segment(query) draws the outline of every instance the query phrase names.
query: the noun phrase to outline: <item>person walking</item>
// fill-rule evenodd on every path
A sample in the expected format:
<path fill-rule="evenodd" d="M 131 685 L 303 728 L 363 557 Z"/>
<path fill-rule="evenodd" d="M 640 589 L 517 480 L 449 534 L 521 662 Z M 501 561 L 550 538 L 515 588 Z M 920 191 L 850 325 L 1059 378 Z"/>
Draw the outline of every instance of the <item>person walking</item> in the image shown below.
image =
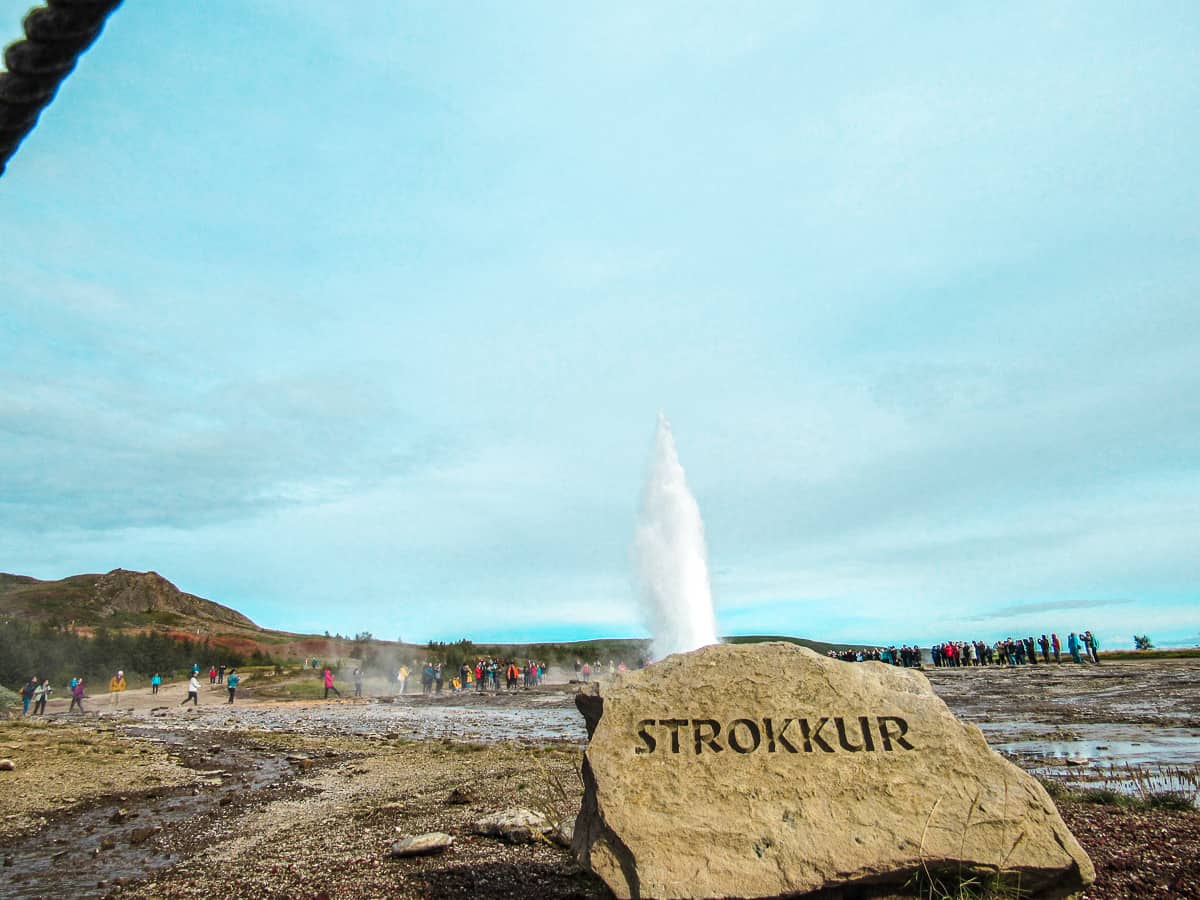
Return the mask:
<path fill-rule="evenodd" d="M 1075 632 L 1070 632 L 1068 638 L 1068 650 L 1074 663 L 1078 664 L 1082 664 L 1082 660 L 1080 654 L 1080 642 Z"/>
<path fill-rule="evenodd" d="M 1051 638 L 1051 643 L 1056 664 L 1061 664 L 1061 643 L 1059 638 L 1056 633 L 1052 633 Z"/>
<path fill-rule="evenodd" d="M 156 672 L 152 677 L 151 680 L 152 695 L 157 695 L 162 682 L 162 679 L 160 674 Z"/>
<path fill-rule="evenodd" d="M 121 693 L 125 691 L 127 686 L 126 680 L 123 671 L 118 671 L 110 680 L 109 686 L 110 702 L 110 706 L 117 706 Z"/>
<path fill-rule="evenodd" d="M 84 681 L 83 677 L 78 677 L 73 680 L 73 685 L 71 689 L 72 697 L 71 703 L 68 711 L 69 713 L 77 707 L 81 715 L 84 713 L 83 700 L 85 696 Z"/>
<path fill-rule="evenodd" d="M 235 669 L 231 669 L 226 680 L 226 685 L 228 692 L 228 704 L 233 704 L 235 699 L 235 693 L 240 682 L 240 678 Z"/>
<path fill-rule="evenodd" d="M 48 679 L 44 679 L 35 689 L 33 694 L 34 706 L 34 715 L 45 715 L 46 705 L 50 694 L 53 690 Z"/>
<path fill-rule="evenodd" d="M 355 693 L 356 698 L 362 698 L 363 678 L 361 668 L 355 668 L 353 674 Z"/>
<path fill-rule="evenodd" d="M 23 708 L 23 717 L 29 716 L 30 707 L 33 700 L 34 694 L 39 684 L 38 678 L 32 675 L 28 682 L 24 684 L 21 691 L 21 695 Z"/>
<path fill-rule="evenodd" d="M 1098 640 L 1092 632 L 1089 630 L 1084 633 L 1084 642 L 1093 662 L 1099 666 L 1098 649 L 1099 645 Z"/>
<path fill-rule="evenodd" d="M 221 663 L 218 667 L 217 683 L 220 684 L 224 683 L 226 670 L 226 665 Z"/>
<path fill-rule="evenodd" d="M 332 690 L 340 699 L 342 695 L 334 683 L 334 676 L 329 668 L 325 668 L 323 676 L 324 686 L 324 699 L 328 699 L 329 693 Z"/>
<path fill-rule="evenodd" d="M 200 684 L 198 678 L 198 672 L 192 674 L 189 680 L 187 695 L 180 705 L 186 705 L 189 701 L 193 701 L 193 706 L 198 706 L 198 696 L 200 689 Z"/>

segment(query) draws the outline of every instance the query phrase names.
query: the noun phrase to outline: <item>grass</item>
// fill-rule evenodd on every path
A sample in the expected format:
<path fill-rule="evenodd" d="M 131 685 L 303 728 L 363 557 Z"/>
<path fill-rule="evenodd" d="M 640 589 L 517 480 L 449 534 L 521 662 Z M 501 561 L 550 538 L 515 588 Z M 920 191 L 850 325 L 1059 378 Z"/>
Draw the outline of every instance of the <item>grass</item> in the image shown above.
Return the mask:
<path fill-rule="evenodd" d="M 1073 789 L 1052 779 L 1039 779 L 1053 799 L 1144 810 L 1192 811 L 1200 805 L 1200 765 L 1192 768 L 1177 766 L 1151 770 L 1140 766 L 1126 765 L 1114 766 L 1101 774 L 1099 786 Z"/>
<path fill-rule="evenodd" d="M 1101 650 L 1099 654 L 1102 661 L 1144 661 L 1170 659 L 1193 659 L 1200 658 L 1200 647 L 1195 648 L 1158 649 L 1142 651 L 1132 650 L 1109 651 Z"/>
<path fill-rule="evenodd" d="M 923 900 L 1019 900 L 1032 896 L 1029 892 L 1022 889 L 1018 878 L 1001 873 L 973 874 L 945 873 L 923 869 L 916 873 L 906 886 L 906 890 L 911 891 Z"/>

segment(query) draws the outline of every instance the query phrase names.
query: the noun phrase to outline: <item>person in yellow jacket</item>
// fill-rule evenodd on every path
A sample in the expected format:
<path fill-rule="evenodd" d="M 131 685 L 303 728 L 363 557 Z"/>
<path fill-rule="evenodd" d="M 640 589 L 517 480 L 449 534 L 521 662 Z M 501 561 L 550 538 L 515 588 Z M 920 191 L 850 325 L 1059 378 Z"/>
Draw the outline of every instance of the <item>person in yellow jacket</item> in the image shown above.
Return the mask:
<path fill-rule="evenodd" d="M 115 706 L 117 705 L 120 694 L 126 690 L 127 684 L 123 671 L 118 671 L 110 680 L 109 686 L 110 696 L 110 705 Z"/>

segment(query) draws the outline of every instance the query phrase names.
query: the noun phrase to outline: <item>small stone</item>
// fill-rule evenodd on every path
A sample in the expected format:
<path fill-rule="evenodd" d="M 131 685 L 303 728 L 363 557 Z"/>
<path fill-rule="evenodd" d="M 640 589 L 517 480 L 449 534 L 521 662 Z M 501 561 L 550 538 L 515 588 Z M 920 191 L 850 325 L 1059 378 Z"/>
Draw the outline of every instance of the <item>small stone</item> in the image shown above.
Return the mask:
<path fill-rule="evenodd" d="M 129 836 L 129 841 L 131 845 L 139 845 L 145 842 L 162 830 L 160 826 L 155 825 L 153 826 L 144 826 L 134 829 Z"/>
<path fill-rule="evenodd" d="M 7 759 L 0 759 L 0 771 L 13 771 L 16 769 L 16 765 L 14 761 L 6 758 Z"/>
<path fill-rule="evenodd" d="M 545 834 L 549 830 L 545 816 L 527 809 L 515 807 L 490 815 L 478 820 L 474 823 L 474 830 L 479 834 L 500 838 L 510 843 L 527 843 L 535 839 L 535 835 Z"/>
<path fill-rule="evenodd" d="M 445 852 L 453 843 L 453 837 L 445 833 L 439 832 L 432 832 L 419 835 L 405 837 L 391 846 L 391 857 L 396 858 L 403 858 L 439 854 Z"/>
<path fill-rule="evenodd" d="M 115 848 L 115 841 L 111 838 L 103 838 L 99 846 L 99 850 L 106 851 L 111 850 Z"/>
<path fill-rule="evenodd" d="M 6 855 L 3 859 L 3 867 L 10 867 L 14 865 L 14 857 L 10 855 Z"/>
<path fill-rule="evenodd" d="M 446 798 L 445 803 L 449 805 L 469 805 L 478 801 L 478 797 L 468 788 L 460 786 L 454 788 Z"/>
<path fill-rule="evenodd" d="M 109 818 L 109 822 L 116 824 L 122 822 L 131 817 L 127 809 L 123 808 L 118 808 Z"/>

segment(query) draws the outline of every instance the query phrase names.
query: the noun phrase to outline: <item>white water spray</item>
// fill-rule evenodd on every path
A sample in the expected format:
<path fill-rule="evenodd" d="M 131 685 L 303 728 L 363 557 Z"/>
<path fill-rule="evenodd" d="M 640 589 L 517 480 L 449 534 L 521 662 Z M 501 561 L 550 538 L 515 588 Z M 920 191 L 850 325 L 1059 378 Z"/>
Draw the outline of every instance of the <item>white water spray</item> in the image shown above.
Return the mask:
<path fill-rule="evenodd" d="M 703 525 L 697 503 L 687 486 L 685 473 L 679 461 L 670 424 L 660 411 L 658 418 L 654 452 L 643 491 L 641 512 L 633 544 L 638 592 L 653 637 L 655 658 L 661 658 L 671 653 L 688 651 L 717 642 Z"/>

